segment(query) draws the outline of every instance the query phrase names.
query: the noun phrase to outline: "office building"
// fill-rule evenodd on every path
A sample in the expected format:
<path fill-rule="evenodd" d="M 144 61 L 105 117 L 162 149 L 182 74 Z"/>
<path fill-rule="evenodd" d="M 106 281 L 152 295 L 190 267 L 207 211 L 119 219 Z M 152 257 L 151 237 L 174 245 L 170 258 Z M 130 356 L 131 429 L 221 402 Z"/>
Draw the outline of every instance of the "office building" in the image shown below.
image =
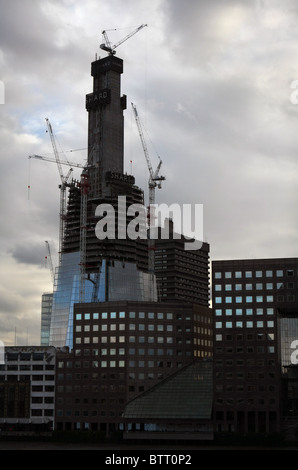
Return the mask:
<path fill-rule="evenodd" d="M 248 433 L 280 432 L 283 428 L 282 403 L 286 396 L 281 392 L 282 376 L 285 363 L 281 368 L 281 354 L 292 336 L 286 319 L 290 311 L 297 312 L 298 298 L 298 258 L 272 259 L 217 261 L 212 262 L 212 280 L 214 323 L 214 415 L 217 431 Z M 287 349 L 287 364 L 289 364 L 289 349 Z"/>
<path fill-rule="evenodd" d="M 57 357 L 56 425 L 58 430 L 90 429 L 103 431 L 108 433 L 123 429 L 123 413 L 126 403 L 172 374 L 197 358 L 209 358 L 212 353 L 212 318 L 211 309 L 203 306 L 172 303 L 122 301 L 78 304 L 74 308 L 74 346 L 72 351 L 61 351 Z"/>
<path fill-rule="evenodd" d="M 209 244 L 204 242 L 199 250 L 193 250 L 185 249 L 185 243 L 189 243 L 189 239 L 182 235 L 174 232 L 174 225 L 172 220 L 166 220 L 164 229 L 159 229 L 155 242 L 154 258 L 155 264 L 155 272 L 158 295 L 158 299 L 165 302 L 172 301 L 191 303 L 195 303 L 209 307 L 210 295 L 210 272 L 209 249 Z M 166 231 L 166 236 L 162 233 Z"/>
<path fill-rule="evenodd" d="M 45 293 L 42 295 L 41 308 L 41 334 L 40 345 L 43 346 L 49 346 L 49 337 L 51 321 L 52 307 L 53 297 L 53 293 Z"/>
<path fill-rule="evenodd" d="M 134 399 L 127 403 L 123 414 L 124 422 L 123 436 L 124 440 L 162 441 L 167 440 L 178 442 L 185 441 L 209 441 L 214 439 L 212 412 L 213 408 L 213 363 L 211 358 L 195 360 L 177 371 Z"/>
<path fill-rule="evenodd" d="M 56 349 L 52 347 L 30 346 L 18 347 L 5 347 L 4 360 L 0 365 L 0 424 L 2 435 L 12 436 L 16 433 L 36 433 L 51 432 L 54 428 L 55 386 Z"/>

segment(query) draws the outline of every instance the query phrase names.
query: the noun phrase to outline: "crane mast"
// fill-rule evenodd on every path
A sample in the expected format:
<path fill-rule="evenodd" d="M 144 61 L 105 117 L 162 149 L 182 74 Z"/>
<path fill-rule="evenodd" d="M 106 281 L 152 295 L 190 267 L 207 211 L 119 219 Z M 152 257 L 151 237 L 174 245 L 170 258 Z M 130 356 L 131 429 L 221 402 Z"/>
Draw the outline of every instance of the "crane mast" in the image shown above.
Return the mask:
<path fill-rule="evenodd" d="M 81 193 L 80 219 L 80 281 L 79 302 L 81 303 L 85 302 L 85 284 L 86 262 L 86 255 L 87 233 L 87 213 L 88 181 L 88 173 L 85 169 L 81 175 L 81 181 L 80 185 Z"/>
<path fill-rule="evenodd" d="M 50 248 L 50 246 L 48 241 L 45 241 L 47 248 L 48 255 L 47 259 L 49 260 L 50 266 L 51 275 L 53 284 L 54 286 L 54 270 L 52 260 Z"/>
<path fill-rule="evenodd" d="M 155 256 L 154 255 L 155 245 L 154 236 L 153 239 L 150 235 L 150 227 L 154 226 L 154 220 L 155 190 L 156 187 L 161 188 L 161 182 L 166 178 L 163 176 L 159 176 L 159 172 L 162 164 L 161 158 L 155 172 L 153 170 L 148 150 L 144 136 L 142 127 L 140 119 L 135 105 L 131 103 L 135 118 L 139 133 L 149 172 L 149 180 L 148 184 L 149 190 L 149 202 L 148 215 L 149 233 L 148 248 L 149 252 L 148 261 L 148 269 L 151 276 L 150 288 L 151 290 L 151 295 L 153 295 L 153 285 L 154 263 Z"/>
<path fill-rule="evenodd" d="M 51 140 L 54 152 L 55 158 L 59 173 L 61 181 L 61 185 L 59 186 L 60 190 L 60 215 L 59 238 L 59 258 L 61 261 L 61 255 L 63 239 L 64 231 L 65 210 L 66 204 L 66 187 L 69 186 L 68 181 L 71 174 L 73 170 L 71 167 L 66 176 L 63 175 L 62 167 L 59 156 L 51 124 L 48 118 L 46 118 L 46 121 Z"/>

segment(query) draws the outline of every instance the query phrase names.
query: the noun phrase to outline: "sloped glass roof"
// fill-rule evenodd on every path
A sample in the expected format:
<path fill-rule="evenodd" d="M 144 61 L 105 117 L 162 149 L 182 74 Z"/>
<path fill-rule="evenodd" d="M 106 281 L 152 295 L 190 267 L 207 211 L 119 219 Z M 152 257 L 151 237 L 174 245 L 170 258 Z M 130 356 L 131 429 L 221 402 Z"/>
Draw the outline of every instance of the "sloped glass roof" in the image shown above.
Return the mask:
<path fill-rule="evenodd" d="M 124 418 L 143 419 L 210 419 L 212 411 L 213 384 L 212 375 L 212 361 L 202 359 L 194 362 L 183 368 L 141 395 L 137 397 L 127 404 L 124 413 Z"/>

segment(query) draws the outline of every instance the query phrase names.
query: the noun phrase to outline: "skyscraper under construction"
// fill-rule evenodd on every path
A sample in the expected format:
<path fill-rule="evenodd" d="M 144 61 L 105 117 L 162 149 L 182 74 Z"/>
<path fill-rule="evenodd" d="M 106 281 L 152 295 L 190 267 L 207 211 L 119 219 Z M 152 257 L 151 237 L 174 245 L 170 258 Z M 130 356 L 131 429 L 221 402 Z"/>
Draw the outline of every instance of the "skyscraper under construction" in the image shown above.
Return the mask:
<path fill-rule="evenodd" d="M 132 217 L 127 215 L 127 208 L 134 203 L 144 207 L 144 191 L 138 187 L 133 176 L 124 173 L 124 112 L 127 100 L 125 95 L 121 95 L 121 76 L 123 72 L 123 60 L 115 56 L 113 51 L 109 49 L 110 55 L 97 59 L 91 65 L 91 74 L 93 78 L 93 92 L 86 95 L 86 109 L 88 113 L 88 158 L 86 167 L 82 173 L 80 181 L 73 181 L 69 186 L 67 211 L 65 216 L 60 261 L 56 274 L 49 343 L 55 347 L 73 346 L 73 307 L 75 303 L 125 301 L 158 301 L 158 294 L 155 276 L 148 265 L 148 238 L 123 236 Z M 115 230 L 114 236 L 98 237 L 95 230 L 100 219 L 107 227 L 109 220 L 106 208 L 111 208 Z M 205 266 L 204 306 L 208 305 L 208 281 L 209 247 L 205 243 L 199 255 Z M 163 286 L 163 300 L 168 300 Z"/>
<path fill-rule="evenodd" d="M 134 240 L 127 237 L 121 238 L 116 235 L 120 220 L 118 209 L 118 198 L 123 195 L 127 207 L 134 203 L 143 204 L 143 191 L 135 185 L 135 177 L 123 173 L 123 158 L 124 136 L 123 112 L 126 107 L 126 95 L 121 96 L 121 75 L 123 71 L 123 60 L 112 55 L 98 59 L 91 64 L 91 74 L 93 78 L 93 92 L 86 96 L 86 108 L 89 116 L 88 137 L 88 162 L 80 181 L 74 181 L 70 184 L 67 211 L 64 223 L 64 232 L 60 265 L 57 270 L 50 335 L 50 344 L 57 346 L 72 345 L 72 306 L 78 301 L 145 300 L 156 300 L 156 294 L 149 287 L 147 240 L 141 239 Z M 96 207 L 107 204 L 114 209 L 116 233 L 114 238 L 98 239 L 95 232 L 96 223 L 99 219 L 95 217 Z"/>

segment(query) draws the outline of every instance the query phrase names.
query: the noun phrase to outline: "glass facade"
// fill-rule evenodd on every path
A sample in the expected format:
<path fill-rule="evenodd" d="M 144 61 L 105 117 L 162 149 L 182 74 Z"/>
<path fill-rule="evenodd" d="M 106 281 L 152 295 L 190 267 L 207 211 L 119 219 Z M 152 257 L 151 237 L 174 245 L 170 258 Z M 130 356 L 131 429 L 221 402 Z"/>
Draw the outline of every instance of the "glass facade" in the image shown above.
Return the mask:
<path fill-rule="evenodd" d="M 126 300 L 139 301 L 143 301 L 150 300 L 151 294 L 149 278 L 149 274 L 138 270 L 135 264 L 115 261 L 107 262 L 103 260 L 100 273 L 91 273 L 85 281 L 84 289 L 85 293 L 85 302 L 97 302 Z M 50 345 L 57 347 L 62 347 L 67 346 L 72 349 L 73 347 L 73 305 L 80 302 L 80 259 L 79 252 L 72 253 L 66 253 L 62 255 L 61 263 L 57 270 L 56 283 L 56 288 L 53 297 L 53 302 L 50 335 Z M 157 301 L 156 287 L 155 278 L 154 281 L 154 296 Z"/>
<path fill-rule="evenodd" d="M 126 406 L 123 414 L 124 424 L 124 439 L 133 439 L 137 438 L 148 439 L 160 439 L 173 438 L 177 440 L 183 439 L 196 440 L 209 440 L 213 438 L 212 405 L 213 401 L 212 396 L 213 385 L 212 380 L 212 360 L 198 360 L 188 365 L 129 402 Z"/>
<path fill-rule="evenodd" d="M 41 346 L 48 346 L 49 344 L 49 337 L 51 321 L 52 307 L 53 297 L 53 293 L 45 293 L 42 295 L 41 314 L 41 340 L 40 342 Z"/>
<path fill-rule="evenodd" d="M 284 372 L 286 367 L 293 365 L 297 365 L 297 361 L 298 355 L 296 351 L 298 350 L 298 316 L 295 317 L 284 317 L 280 319 L 280 334 L 281 356 L 281 364 Z M 298 315 L 298 310 L 296 314 Z"/>
<path fill-rule="evenodd" d="M 53 297 L 52 315 L 50 333 L 50 343 L 52 346 L 59 347 L 67 346 L 72 347 L 72 327 L 71 327 L 73 316 L 73 304 L 79 301 L 80 275 L 79 263 L 80 259 L 79 252 L 63 254 L 62 256 L 61 263 L 57 270 L 55 282 L 56 282 L 56 288 Z"/>

